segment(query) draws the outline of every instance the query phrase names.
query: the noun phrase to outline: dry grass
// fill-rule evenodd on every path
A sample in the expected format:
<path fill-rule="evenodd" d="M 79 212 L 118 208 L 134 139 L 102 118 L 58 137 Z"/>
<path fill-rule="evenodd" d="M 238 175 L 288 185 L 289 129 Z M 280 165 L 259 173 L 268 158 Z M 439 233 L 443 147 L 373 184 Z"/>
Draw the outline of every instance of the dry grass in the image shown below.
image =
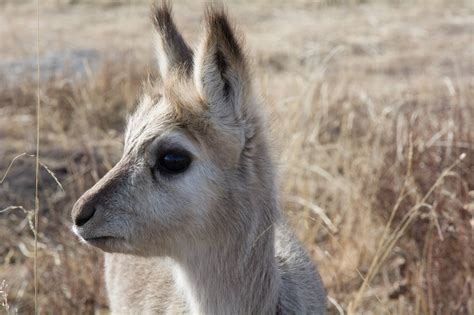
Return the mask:
<path fill-rule="evenodd" d="M 238 0 L 229 7 L 246 33 L 255 63 L 256 77 L 271 116 L 281 175 L 282 203 L 299 236 L 319 267 L 330 298 L 330 313 L 347 312 L 370 314 L 473 314 L 474 230 L 474 125 L 473 10 L 472 5 L 446 2 L 387 5 L 378 4 L 322 6 L 323 2 L 299 1 L 294 5 L 273 6 L 262 0 L 253 8 Z M 46 168 L 41 167 L 38 269 L 40 313 L 91 313 L 106 310 L 100 253 L 80 245 L 70 231 L 69 212 L 75 200 L 116 162 L 120 155 L 124 118 L 133 105 L 150 63 L 146 5 L 111 6 L 104 16 L 90 5 L 68 6 L 60 1 L 44 11 L 42 51 L 54 50 L 65 29 L 75 39 L 72 44 L 63 39 L 63 45 L 74 48 L 95 49 L 105 58 L 99 70 L 88 72 L 82 80 L 71 80 L 66 72 L 43 82 L 42 105 L 41 162 L 53 172 L 63 187 L 63 192 Z M 33 235 L 29 226 L 28 210 L 34 208 L 34 158 L 25 155 L 15 161 L 0 188 L 0 207 L 21 206 L 26 210 L 14 209 L 0 213 L 0 284 L 0 308 L 31 313 L 33 308 Z M 35 82 L 24 79 L 0 86 L 0 179 L 14 157 L 24 152 L 34 153 Z M 27 47 L 34 31 L 28 19 L 34 11 L 27 5 L 6 5 L 3 15 L 7 31 L 0 35 L 8 40 L 0 47 L 0 55 L 6 60 L 15 60 L 15 47 Z M 177 3 L 178 20 L 188 36 L 195 34 L 197 4 Z M 28 57 L 29 51 L 25 49 L 17 56 Z M 26 25 L 18 31 L 17 23 Z M 81 23 L 94 26 L 80 28 Z"/>

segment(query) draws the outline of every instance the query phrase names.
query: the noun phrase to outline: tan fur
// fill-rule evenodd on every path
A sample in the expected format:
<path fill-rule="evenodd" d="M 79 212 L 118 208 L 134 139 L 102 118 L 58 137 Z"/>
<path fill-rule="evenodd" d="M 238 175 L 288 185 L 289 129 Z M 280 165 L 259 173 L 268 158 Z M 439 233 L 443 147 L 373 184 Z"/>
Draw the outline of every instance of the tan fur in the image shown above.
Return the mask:
<path fill-rule="evenodd" d="M 172 21 L 169 5 L 165 2 L 154 10 L 153 19 L 158 35 L 157 43 L 162 81 L 159 94 L 145 93 L 137 110 L 130 118 L 127 125 L 123 157 L 109 173 L 79 199 L 73 209 L 74 231 L 82 240 L 105 251 L 106 282 L 112 313 L 212 314 L 325 314 L 325 293 L 315 268 L 280 216 L 274 180 L 274 169 L 265 133 L 265 125 L 254 93 L 242 43 L 221 8 L 209 7 L 206 13 L 203 39 L 195 54 L 190 51 Z M 184 173 L 168 176 L 156 170 L 155 165 L 162 151 L 170 147 L 183 149 L 193 157 L 190 166 Z"/>

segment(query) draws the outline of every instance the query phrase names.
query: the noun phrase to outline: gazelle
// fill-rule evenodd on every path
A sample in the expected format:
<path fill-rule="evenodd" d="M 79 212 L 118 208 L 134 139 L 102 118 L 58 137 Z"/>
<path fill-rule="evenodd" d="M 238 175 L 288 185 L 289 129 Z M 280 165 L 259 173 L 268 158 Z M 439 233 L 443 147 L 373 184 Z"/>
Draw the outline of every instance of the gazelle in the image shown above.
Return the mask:
<path fill-rule="evenodd" d="M 222 8 L 208 7 L 205 16 L 203 39 L 195 53 L 188 47 L 173 22 L 169 3 L 153 8 L 153 20 L 156 31 L 156 45 L 162 82 L 142 96 L 138 109 L 128 120 L 123 157 L 108 173 L 76 202 L 72 212 L 74 232 L 86 243 L 105 251 L 105 275 L 110 307 L 113 313 L 216 314 L 326 314 L 326 296 L 317 271 L 281 217 L 275 185 L 275 172 L 266 135 L 261 106 L 255 96 L 251 76 L 241 41 Z"/>

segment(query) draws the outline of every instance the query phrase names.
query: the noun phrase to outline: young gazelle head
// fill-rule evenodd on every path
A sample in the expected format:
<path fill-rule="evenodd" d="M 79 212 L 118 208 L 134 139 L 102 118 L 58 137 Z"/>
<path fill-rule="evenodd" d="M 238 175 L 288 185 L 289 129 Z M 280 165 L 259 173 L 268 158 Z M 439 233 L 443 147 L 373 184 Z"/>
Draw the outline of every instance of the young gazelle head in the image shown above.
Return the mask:
<path fill-rule="evenodd" d="M 227 242 L 241 241 L 259 234 L 275 220 L 272 167 L 260 119 L 258 105 L 253 96 L 251 78 L 240 41 L 222 9 L 210 7 L 206 11 L 203 38 L 197 50 L 193 53 L 177 30 L 172 18 L 169 6 L 165 3 L 153 10 L 153 20 L 156 31 L 156 45 L 162 82 L 150 92 L 145 92 L 135 113 L 129 118 L 126 130 L 124 151 L 121 160 L 75 203 L 72 213 L 75 233 L 86 242 L 107 252 L 119 252 L 140 255 L 179 255 L 179 251 L 199 243 L 210 243 L 225 237 Z"/>

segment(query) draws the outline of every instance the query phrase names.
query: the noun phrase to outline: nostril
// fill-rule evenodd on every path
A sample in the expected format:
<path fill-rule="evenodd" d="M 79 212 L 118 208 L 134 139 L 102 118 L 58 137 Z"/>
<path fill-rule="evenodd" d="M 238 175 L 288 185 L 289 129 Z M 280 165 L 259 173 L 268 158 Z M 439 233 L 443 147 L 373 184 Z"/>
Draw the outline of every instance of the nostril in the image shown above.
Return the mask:
<path fill-rule="evenodd" d="M 85 205 L 81 212 L 79 214 L 75 219 L 75 224 L 78 226 L 82 226 L 92 218 L 96 210 L 95 205 L 90 203 L 86 205 Z"/>

